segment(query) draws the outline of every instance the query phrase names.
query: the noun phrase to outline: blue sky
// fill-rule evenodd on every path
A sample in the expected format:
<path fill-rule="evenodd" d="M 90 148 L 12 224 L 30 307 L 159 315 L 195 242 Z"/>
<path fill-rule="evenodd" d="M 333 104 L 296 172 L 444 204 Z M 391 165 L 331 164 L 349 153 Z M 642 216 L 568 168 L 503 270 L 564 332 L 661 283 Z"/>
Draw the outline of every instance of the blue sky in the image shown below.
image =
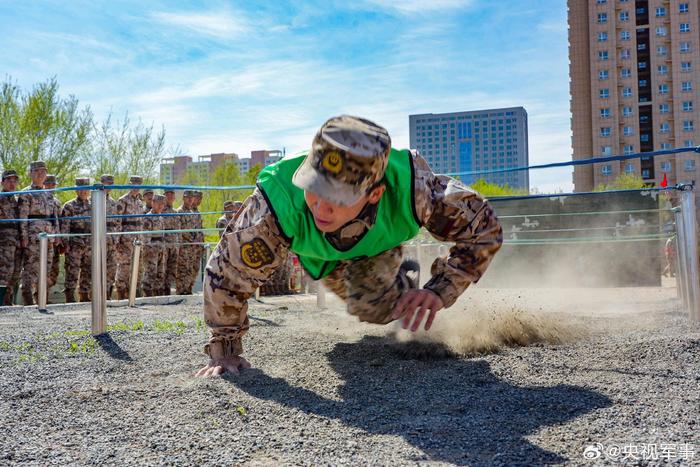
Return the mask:
<path fill-rule="evenodd" d="M 56 75 L 63 94 L 74 94 L 101 119 L 111 110 L 119 117 L 128 111 L 131 117 L 166 127 L 168 142 L 193 155 L 233 151 L 246 158 L 252 150 L 286 148 L 288 152 L 305 149 L 324 119 L 340 113 L 360 114 L 387 127 L 397 148 L 408 146 L 408 114 L 459 111 L 524 105 L 529 115 L 530 155 L 531 164 L 571 159 L 565 0 L 410 0 L 190 2 L 130 1 L 0 1 L 0 70 L 25 88 Z M 532 171 L 531 184 L 543 191 L 572 188 L 570 169 Z"/>

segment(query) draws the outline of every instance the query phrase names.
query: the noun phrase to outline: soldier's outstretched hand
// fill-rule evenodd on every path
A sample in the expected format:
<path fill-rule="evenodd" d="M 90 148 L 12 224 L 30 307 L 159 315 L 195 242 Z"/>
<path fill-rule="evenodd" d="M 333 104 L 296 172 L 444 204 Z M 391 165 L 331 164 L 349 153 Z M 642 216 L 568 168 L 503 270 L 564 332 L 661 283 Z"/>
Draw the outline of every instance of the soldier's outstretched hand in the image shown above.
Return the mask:
<path fill-rule="evenodd" d="M 426 289 L 410 289 L 403 294 L 397 302 L 391 317 L 396 320 L 403 317 L 402 325 L 404 329 L 409 329 L 414 332 L 419 328 L 424 317 L 428 312 L 428 316 L 425 323 L 425 330 L 428 331 L 433 323 L 436 313 L 444 307 L 443 301 L 437 294 L 430 290 Z M 413 318 L 413 324 L 410 323 Z"/>
<path fill-rule="evenodd" d="M 207 365 L 199 370 L 196 374 L 197 377 L 207 377 L 218 376 L 228 371 L 235 375 L 239 374 L 240 370 L 246 369 L 251 367 L 251 365 L 245 358 L 238 356 L 232 356 L 230 357 L 223 357 L 215 359 L 211 359 Z"/>

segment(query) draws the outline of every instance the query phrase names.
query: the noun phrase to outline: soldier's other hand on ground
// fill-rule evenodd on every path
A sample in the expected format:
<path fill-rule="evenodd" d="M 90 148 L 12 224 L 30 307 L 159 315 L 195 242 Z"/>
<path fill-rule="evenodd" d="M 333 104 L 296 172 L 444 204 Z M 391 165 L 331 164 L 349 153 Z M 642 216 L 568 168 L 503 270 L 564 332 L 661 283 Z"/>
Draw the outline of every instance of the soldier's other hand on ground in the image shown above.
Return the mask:
<path fill-rule="evenodd" d="M 427 319 L 425 323 L 425 330 L 428 331 L 433 323 L 436 313 L 444 307 L 443 301 L 437 294 L 430 290 L 426 289 L 410 289 L 404 293 L 398 301 L 392 313 L 392 318 L 396 320 L 403 317 L 402 325 L 405 330 L 409 328 L 414 332 L 419 328 L 424 317 L 428 313 Z M 413 318 L 413 324 L 410 323 Z"/>
<path fill-rule="evenodd" d="M 245 358 L 237 356 L 233 356 L 231 357 L 224 357 L 215 359 L 211 359 L 207 365 L 199 370 L 196 374 L 197 377 L 209 377 L 221 375 L 227 371 L 235 375 L 239 374 L 240 370 L 251 368 L 251 365 Z"/>

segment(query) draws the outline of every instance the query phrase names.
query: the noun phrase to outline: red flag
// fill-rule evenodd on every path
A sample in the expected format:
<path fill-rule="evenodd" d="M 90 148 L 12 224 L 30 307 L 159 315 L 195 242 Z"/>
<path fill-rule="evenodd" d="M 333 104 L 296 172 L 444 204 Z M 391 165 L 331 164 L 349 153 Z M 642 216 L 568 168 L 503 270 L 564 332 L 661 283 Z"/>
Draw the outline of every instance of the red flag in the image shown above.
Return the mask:
<path fill-rule="evenodd" d="M 663 179 L 660 184 L 661 187 L 666 188 L 668 186 L 667 175 L 668 174 L 664 173 Z"/>

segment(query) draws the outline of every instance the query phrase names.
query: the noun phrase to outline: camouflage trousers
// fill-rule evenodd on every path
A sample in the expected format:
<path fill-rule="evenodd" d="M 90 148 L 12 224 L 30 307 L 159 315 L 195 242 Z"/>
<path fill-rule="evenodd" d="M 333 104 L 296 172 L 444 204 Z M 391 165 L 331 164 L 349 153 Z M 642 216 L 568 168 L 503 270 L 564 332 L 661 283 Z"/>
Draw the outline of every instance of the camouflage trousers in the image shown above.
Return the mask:
<path fill-rule="evenodd" d="M 144 272 L 142 288 L 145 296 L 153 296 L 160 295 L 163 289 L 162 285 L 165 280 L 165 248 L 161 245 L 146 245 L 143 249 L 143 258 L 141 263 L 144 267 Z"/>
<path fill-rule="evenodd" d="M 79 242 L 73 241 L 69 242 L 67 251 L 65 255 L 65 275 L 64 290 L 73 292 L 78 284 L 80 294 L 88 294 L 91 289 L 91 278 L 92 250 L 88 240 L 85 242 Z"/>
<path fill-rule="evenodd" d="M 59 248 L 55 245 L 52 250 L 48 253 L 53 255 L 51 266 L 49 271 L 48 282 L 48 288 L 52 287 L 56 284 L 59 275 L 60 255 Z M 68 239 L 64 239 L 65 242 Z"/>
<path fill-rule="evenodd" d="M 17 253 L 20 251 L 18 238 L 15 236 L 6 236 L 0 235 L 0 285 L 11 285 L 13 282 L 13 277 L 15 273 L 15 269 Z"/>
<path fill-rule="evenodd" d="M 176 279 L 179 249 L 178 249 L 177 245 L 170 243 L 166 243 L 167 246 L 164 249 L 165 277 L 163 284 L 163 290 L 166 294 L 170 294 L 170 288 L 176 283 Z"/>
<path fill-rule="evenodd" d="M 22 297 L 25 305 L 33 304 L 38 296 L 38 288 L 40 261 L 40 244 L 38 234 L 34 233 L 29 235 L 28 247 L 24 250 L 23 265 L 21 276 L 22 288 Z M 53 259 L 53 254 L 47 254 L 47 271 L 51 270 Z M 51 252 L 53 248 L 53 241 L 49 239 L 48 246 L 48 251 Z"/>
<path fill-rule="evenodd" d="M 178 295 L 187 295 L 191 294 L 200 266 L 202 252 L 202 248 L 198 245 L 185 245 L 180 248 L 177 264 L 177 272 L 175 277 L 177 292 Z"/>
<path fill-rule="evenodd" d="M 392 321 L 391 312 L 406 286 L 400 279 L 398 275 L 399 269 L 402 262 L 402 247 L 399 246 L 373 257 L 356 260 L 340 262 L 333 272 L 322 280 L 326 287 L 347 303 L 347 312 L 356 317 L 361 321 L 378 324 L 386 324 Z"/>
<path fill-rule="evenodd" d="M 133 249 L 133 236 L 121 236 L 117 242 L 116 247 L 117 268 L 115 278 L 115 287 L 119 290 L 127 291 L 129 289 L 131 272 L 131 268 Z"/>

